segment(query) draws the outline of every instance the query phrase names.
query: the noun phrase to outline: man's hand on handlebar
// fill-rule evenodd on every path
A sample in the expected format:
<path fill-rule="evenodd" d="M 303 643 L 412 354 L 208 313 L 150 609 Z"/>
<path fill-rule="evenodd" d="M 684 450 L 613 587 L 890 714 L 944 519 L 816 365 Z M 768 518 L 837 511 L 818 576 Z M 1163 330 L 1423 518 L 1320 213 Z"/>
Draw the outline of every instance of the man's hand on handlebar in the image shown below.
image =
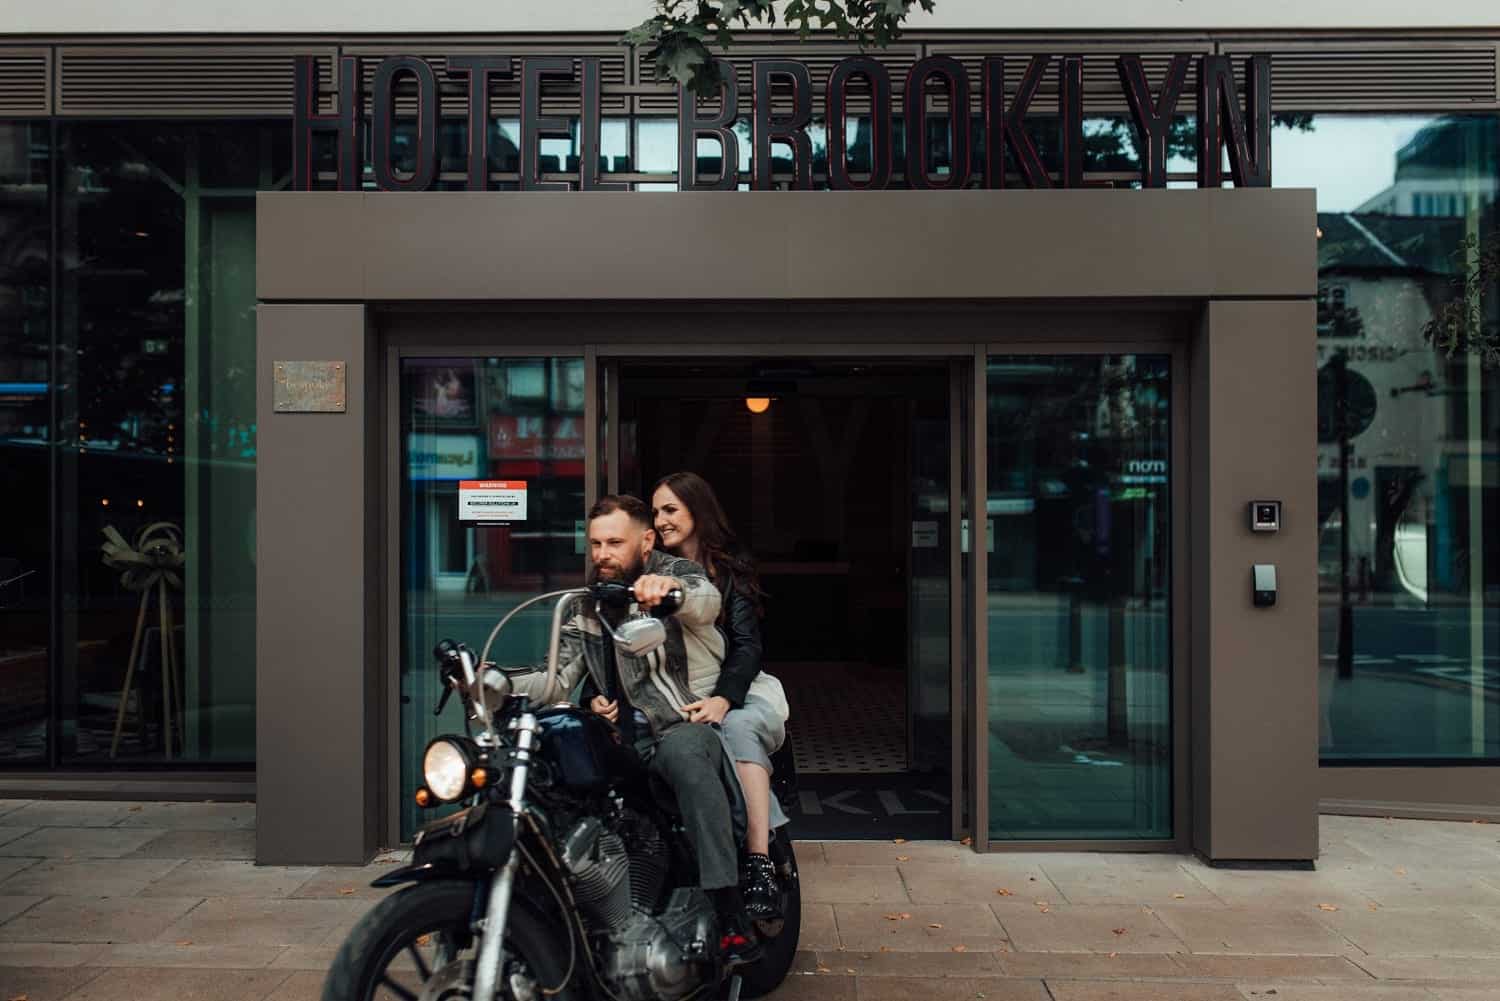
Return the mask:
<path fill-rule="evenodd" d="M 590 709 L 595 713 L 602 716 L 611 723 L 617 723 L 619 712 L 618 702 L 609 700 L 601 695 L 595 695 L 590 702 Z"/>
<path fill-rule="evenodd" d="M 647 574 L 637 579 L 633 586 L 636 603 L 643 609 L 650 610 L 658 606 L 674 590 L 680 591 L 685 588 L 680 581 L 667 576 Z"/>

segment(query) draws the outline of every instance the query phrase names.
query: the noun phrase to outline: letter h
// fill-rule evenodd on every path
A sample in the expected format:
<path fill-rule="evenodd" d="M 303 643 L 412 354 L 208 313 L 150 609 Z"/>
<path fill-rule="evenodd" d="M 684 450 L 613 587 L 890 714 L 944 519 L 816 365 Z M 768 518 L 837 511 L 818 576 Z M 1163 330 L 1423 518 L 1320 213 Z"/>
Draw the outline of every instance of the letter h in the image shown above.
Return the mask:
<path fill-rule="evenodd" d="M 358 57 L 346 56 L 339 59 L 339 109 L 330 115 L 318 111 L 320 96 L 316 56 L 300 55 L 295 58 L 294 93 L 293 190 L 312 190 L 315 171 L 313 165 L 313 140 L 315 135 L 333 133 L 337 138 L 337 189 L 341 191 L 359 190 L 361 173 L 359 131 L 362 118 L 363 88 Z"/>

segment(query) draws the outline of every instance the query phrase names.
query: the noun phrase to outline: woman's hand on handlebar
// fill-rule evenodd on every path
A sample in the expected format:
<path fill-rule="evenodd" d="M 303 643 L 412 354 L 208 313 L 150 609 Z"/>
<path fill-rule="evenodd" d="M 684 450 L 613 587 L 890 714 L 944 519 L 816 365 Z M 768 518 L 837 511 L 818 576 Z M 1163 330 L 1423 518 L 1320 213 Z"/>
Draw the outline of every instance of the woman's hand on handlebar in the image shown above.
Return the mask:
<path fill-rule="evenodd" d="M 590 709 L 595 713 L 602 716 L 611 723 L 617 723 L 619 712 L 618 702 L 609 700 L 601 695 L 595 695 L 590 702 Z"/>
<path fill-rule="evenodd" d="M 635 581 L 633 588 L 636 603 L 643 609 L 648 610 L 656 608 L 674 591 L 683 591 L 682 582 L 670 577 L 650 574 L 642 576 Z"/>

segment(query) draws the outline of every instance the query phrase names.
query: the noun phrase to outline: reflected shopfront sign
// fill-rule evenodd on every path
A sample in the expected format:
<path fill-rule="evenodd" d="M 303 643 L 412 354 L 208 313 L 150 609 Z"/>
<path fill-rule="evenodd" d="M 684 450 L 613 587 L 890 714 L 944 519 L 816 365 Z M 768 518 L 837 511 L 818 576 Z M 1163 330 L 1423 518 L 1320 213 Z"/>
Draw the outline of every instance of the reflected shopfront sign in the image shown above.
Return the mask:
<path fill-rule="evenodd" d="M 521 103 L 519 187 L 523 190 L 572 190 L 574 180 L 542 180 L 542 140 L 574 136 L 572 119 L 542 113 L 544 96 L 563 93 L 580 95 L 578 190 L 627 190 L 628 184 L 601 179 L 601 62 L 600 57 L 448 55 L 443 78 L 423 57 L 402 54 L 380 60 L 373 77 L 369 152 L 375 187 L 389 191 L 427 191 L 439 178 L 438 131 L 443 93 L 467 95 L 467 189 L 489 190 L 491 101 L 496 85 L 518 88 Z M 1023 60 L 994 54 L 982 58 L 976 80 L 965 63 L 950 55 L 930 55 L 916 62 L 905 75 L 900 115 L 906 136 L 925 136 L 937 114 L 931 98 L 944 94 L 952 118 L 982 118 L 986 165 L 1013 161 L 1021 184 L 1027 188 L 1090 187 L 1084 171 L 1084 56 L 1039 54 Z M 1221 54 L 1172 55 L 1163 76 L 1151 80 L 1140 55 L 1120 55 L 1114 62 L 1140 153 L 1142 187 L 1166 188 L 1168 140 L 1192 71 L 1199 187 L 1218 188 L 1225 179 L 1223 149 L 1235 187 L 1271 187 L 1271 57 L 1254 55 L 1243 63 L 1243 102 L 1233 61 Z M 748 108 L 742 108 L 734 62 L 720 59 L 722 85 L 715 109 L 706 113 L 693 93 L 678 89 L 679 189 L 734 190 L 740 179 L 735 123 L 743 116 L 752 122 L 751 188 L 774 188 L 772 145 L 791 147 L 792 189 L 812 189 L 814 86 L 808 64 L 791 58 L 753 59 Z M 895 172 L 895 98 L 890 68 L 870 55 L 853 55 L 835 64 L 822 91 L 822 111 L 829 126 L 827 184 L 834 190 L 879 190 L 890 186 Z M 337 109 L 324 112 L 315 56 L 298 56 L 294 68 L 293 189 L 312 190 L 315 174 L 314 140 L 323 136 L 335 140 L 338 190 L 362 188 L 364 100 L 360 57 L 339 57 Z M 945 171 L 938 174 L 931 142 L 905 143 L 904 186 L 919 189 L 960 189 L 969 185 L 972 170 L 971 129 L 952 129 Z M 1045 77 L 1056 72 L 1060 170 L 1049 174 L 1027 121 Z M 856 90 L 869 107 L 868 162 L 857 174 L 850 165 L 847 135 L 849 95 Z M 397 89 L 414 112 L 415 132 L 402 158 L 412 169 L 397 169 Z M 701 140 L 716 141 L 722 153 L 717 177 L 699 177 L 698 147 Z M 1007 186 L 1005 170 L 986 171 L 981 186 L 995 190 Z"/>
<path fill-rule="evenodd" d="M 407 467 L 409 480 L 461 480 L 478 478 L 481 474 L 480 463 L 480 441 L 477 435 L 413 433 L 407 437 Z"/>

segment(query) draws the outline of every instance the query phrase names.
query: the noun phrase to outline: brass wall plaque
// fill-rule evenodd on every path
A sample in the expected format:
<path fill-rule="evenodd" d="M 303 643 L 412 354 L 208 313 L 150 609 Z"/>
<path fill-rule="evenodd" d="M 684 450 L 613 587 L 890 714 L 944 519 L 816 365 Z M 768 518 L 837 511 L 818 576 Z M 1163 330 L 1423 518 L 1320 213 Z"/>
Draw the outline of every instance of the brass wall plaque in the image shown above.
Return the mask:
<path fill-rule="evenodd" d="M 326 412 L 346 412 L 346 364 L 338 361 L 276 361 L 273 366 L 274 374 L 274 410 L 279 413 Z"/>

